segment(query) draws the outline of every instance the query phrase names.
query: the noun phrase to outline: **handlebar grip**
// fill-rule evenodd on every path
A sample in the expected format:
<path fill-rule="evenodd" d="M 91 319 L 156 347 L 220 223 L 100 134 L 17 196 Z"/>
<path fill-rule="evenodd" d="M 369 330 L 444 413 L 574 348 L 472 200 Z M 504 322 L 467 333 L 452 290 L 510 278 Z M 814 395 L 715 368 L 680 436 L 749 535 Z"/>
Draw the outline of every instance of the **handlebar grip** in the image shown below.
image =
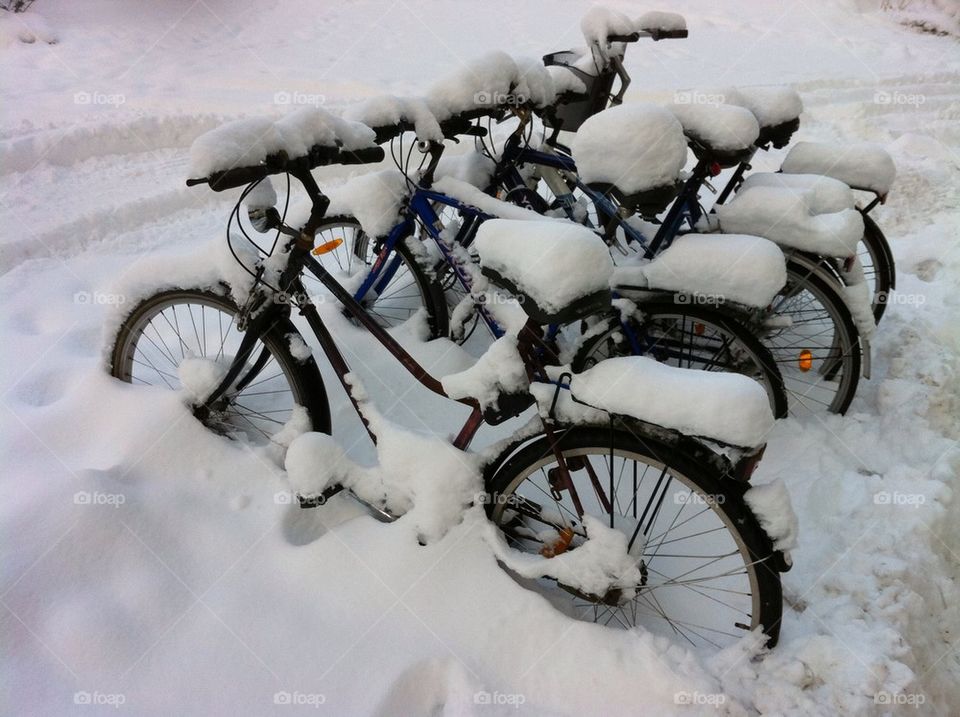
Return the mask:
<path fill-rule="evenodd" d="M 211 189 L 218 192 L 246 185 L 258 180 L 265 178 L 269 173 L 267 166 L 255 166 L 253 167 L 241 167 L 214 173 L 208 178 L 208 183 Z"/>
<path fill-rule="evenodd" d="M 627 34 L 619 35 L 608 35 L 607 38 L 608 42 L 622 42 L 626 43 L 635 42 L 639 39 L 641 33 L 637 32 Z"/>
<path fill-rule="evenodd" d="M 650 32 L 651 38 L 655 41 L 666 39 L 684 39 L 688 38 L 689 34 L 687 29 L 680 29 L 676 30 L 651 30 Z"/>

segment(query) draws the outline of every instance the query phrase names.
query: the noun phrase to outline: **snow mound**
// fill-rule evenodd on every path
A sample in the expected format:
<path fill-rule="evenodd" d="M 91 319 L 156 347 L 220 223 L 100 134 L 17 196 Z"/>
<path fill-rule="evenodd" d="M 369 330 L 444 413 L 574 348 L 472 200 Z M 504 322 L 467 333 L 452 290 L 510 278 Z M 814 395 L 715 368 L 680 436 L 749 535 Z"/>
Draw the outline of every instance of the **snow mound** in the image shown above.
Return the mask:
<path fill-rule="evenodd" d="M 789 188 L 770 186 L 756 186 L 745 191 L 741 190 L 731 202 L 716 209 L 720 227 L 724 232 L 762 236 L 784 246 L 826 256 L 843 257 L 854 255 L 864 231 L 863 219 L 858 211 L 851 209 L 823 214 L 814 214 L 804 196 Z"/>
<path fill-rule="evenodd" d="M 608 288 L 613 271 L 613 264 L 606 245 L 594 232 L 582 226 L 567 222 L 555 221 L 525 221 L 497 219 L 484 222 L 477 233 L 475 244 L 479 253 L 481 266 L 494 270 L 513 283 L 530 297 L 545 312 L 556 313 L 578 299 Z"/>
<path fill-rule="evenodd" d="M 723 94 L 729 104 L 738 105 L 752 111 L 761 127 L 770 127 L 799 118 L 803 110 L 803 105 L 800 96 L 793 88 L 785 86 L 759 86 L 755 87 L 740 87 L 728 90 Z"/>
<path fill-rule="evenodd" d="M 687 147 L 682 125 L 670 111 L 654 105 L 636 103 L 607 109 L 587 119 L 574 137 L 571 147 L 580 177 L 587 183 L 607 183 L 615 185 L 624 193 L 629 194 L 675 183 L 686 161 Z"/>
<path fill-rule="evenodd" d="M 616 266 L 612 282 L 614 287 L 641 287 L 686 293 L 739 303 L 758 308 L 767 307 L 786 282 L 786 273 L 784 255 L 776 244 L 761 237 L 733 234 L 687 234 L 677 238 L 670 247 L 645 264 Z"/>
<path fill-rule="evenodd" d="M 394 168 L 360 175 L 327 192 L 331 201 L 327 211 L 328 216 L 346 215 L 356 218 L 365 232 L 373 238 L 387 235 L 399 221 L 403 203 L 409 193 L 406 176 Z"/>
<path fill-rule="evenodd" d="M 754 447 L 763 444 L 774 423 L 766 391 L 758 382 L 742 375 L 672 367 L 643 356 L 612 357 L 573 377 L 570 387 L 574 399 L 609 412 L 628 416 L 690 435 L 704 437 L 732 445 Z"/>
<path fill-rule="evenodd" d="M 781 551 L 788 551 L 796 548 L 799 529 L 798 519 L 793 510 L 787 488 L 782 479 L 777 479 L 769 483 L 754 485 L 744 494 L 744 499 L 758 519 L 767 534 L 774 542 L 774 548 Z"/>
<path fill-rule="evenodd" d="M 744 108 L 732 105 L 672 104 L 668 108 L 678 119 L 687 135 L 714 149 L 727 151 L 734 150 L 742 150 L 751 147 L 759 135 L 759 125 L 752 112 Z"/>
<path fill-rule="evenodd" d="M 360 123 L 373 128 L 395 125 L 405 121 L 413 124 L 418 139 L 442 142 L 444 138 L 438 122 L 428 107 L 425 99 L 417 97 L 400 97 L 392 95 L 381 95 L 348 107 L 343 112 L 344 119 Z"/>
<path fill-rule="evenodd" d="M 822 174 L 842 181 L 854 188 L 873 191 L 883 196 L 889 192 L 896 176 L 896 168 L 890 154 L 884 149 L 875 143 L 834 143 L 798 142 L 790 151 L 780 167 L 783 172 L 791 174 Z"/>
<path fill-rule="evenodd" d="M 751 174 L 741 185 L 740 192 L 757 186 L 780 187 L 801 194 L 813 214 L 822 214 L 856 208 L 856 197 L 848 185 L 833 178 L 815 174 L 791 174 L 764 172 Z"/>
<path fill-rule="evenodd" d="M 504 104 L 529 102 L 537 106 L 549 105 L 555 98 L 552 78 L 541 63 L 523 59 L 516 60 L 502 51 L 495 51 L 482 56 L 468 63 L 460 70 L 434 84 L 427 94 L 426 103 L 437 119 L 441 122 L 456 115 L 476 110 L 493 109 Z"/>
<path fill-rule="evenodd" d="M 303 157 L 314 146 L 341 146 L 350 151 L 374 145 L 375 134 L 372 129 L 359 123 L 345 120 L 321 108 L 308 106 L 290 113 L 277 120 L 261 117 L 242 119 L 229 122 L 196 138 L 190 148 L 190 176 L 205 177 L 215 172 L 237 167 L 259 165 L 270 155 L 285 150 L 290 157 Z"/>
<path fill-rule="evenodd" d="M 529 384 L 525 368 L 517 349 L 516 337 L 508 334 L 493 342 L 475 364 L 464 371 L 445 376 L 442 380 L 443 389 L 453 399 L 473 398 L 480 402 L 482 408 L 496 407 L 500 394 L 519 393 L 525 390 Z"/>
<path fill-rule="evenodd" d="M 634 21 L 624 14 L 601 6 L 594 5 L 582 18 L 580 24 L 583 35 L 589 47 L 598 54 L 601 60 L 608 59 L 610 52 L 608 45 L 608 37 L 612 35 L 627 35 L 638 31 Z M 622 54 L 622 50 L 615 53 Z"/>
<path fill-rule="evenodd" d="M 643 31 L 676 31 L 688 29 L 685 17 L 677 13 L 662 11 L 648 11 L 636 19 L 634 22 L 636 29 Z"/>

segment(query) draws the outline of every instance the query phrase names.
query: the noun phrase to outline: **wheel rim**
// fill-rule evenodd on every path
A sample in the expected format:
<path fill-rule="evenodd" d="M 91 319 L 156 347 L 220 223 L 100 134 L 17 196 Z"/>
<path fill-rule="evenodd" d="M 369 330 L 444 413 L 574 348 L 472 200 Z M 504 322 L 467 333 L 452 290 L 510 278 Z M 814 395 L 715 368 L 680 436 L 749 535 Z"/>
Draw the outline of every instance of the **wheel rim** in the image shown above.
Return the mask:
<path fill-rule="evenodd" d="M 680 472 L 638 453 L 614 448 L 612 464 L 610 445 L 563 450 L 564 460 L 581 459 L 585 467 L 570 472 L 585 513 L 596 516 L 609 526 L 610 514 L 602 503 L 612 504 L 616 528 L 635 540 L 630 554 L 636 557 L 646 580 L 634 597 L 616 606 L 575 594 L 548 579 L 536 580 L 538 588 L 558 608 L 576 618 L 627 629 L 639 626 L 698 647 L 705 646 L 720 648 L 741 638 L 746 632 L 758 626 L 761 614 L 757 566 L 731 520 L 718 506 L 725 497 L 707 495 L 695 483 Z M 563 491 L 559 500 L 550 493 L 548 471 L 557 461 L 552 454 L 523 470 L 496 499 L 492 517 L 513 548 L 537 554 L 559 526 L 574 530 L 578 542 L 582 529 L 569 491 Z M 603 490 L 597 490 L 586 464 L 590 465 Z M 609 497 L 609 477 L 614 474 L 613 501 Z"/>
<path fill-rule="evenodd" d="M 319 247 L 341 241 L 335 248 L 317 257 L 324 267 L 338 281 L 352 291 L 358 290 L 376 259 L 373 244 L 357 222 L 343 221 L 324 225 L 315 235 L 315 245 Z M 415 274 L 411 270 L 406 256 L 397 252 L 392 255 L 399 258 L 399 264 L 393 276 L 376 297 L 363 302 L 364 307 L 383 327 L 390 328 L 403 323 L 424 308 L 423 291 Z M 304 286 L 310 296 L 317 300 L 329 295 L 326 289 L 310 272 L 305 272 L 302 277 Z"/>
<path fill-rule="evenodd" d="M 189 393 L 183 382 L 183 365 L 186 360 L 205 362 L 205 370 L 211 362 L 224 372 L 238 350 L 242 335 L 236 328 L 234 308 L 212 297 L 191 295 L 170 297 L 157 302 L 141 313 L 129 327 L 121 346 L 116 368 L 117 377 L 132 384 L 155 386 Z M 258 444 L 270 442 L 305 403 L 289 367 L 276 359 L 277 348 L 268 338 L 266 343 L 257 341 L 246 364 L 247 369 L 266 351 L 269 359 L 260 371 L 241 391 L 231 392 L 226 400 L 211 408 L 203 423 L 217 432 L 237 437 L 244 436 L 247 441 Z"/>
<path fill-rule="evenodd" d="M 787 284 L 775 300 L 768 315 L 790 317 L 790 327 L 767 332 L 764 341 L 770 350 L 780 370 L 789 399 L 790 416 L 802 416 L 824 411 L 838 412 L 844 407 L 847 395 L 854 380 L 853 357 L 858 348 L 835 302 L 829 299 L 819 285 L 790 271 Z"/>

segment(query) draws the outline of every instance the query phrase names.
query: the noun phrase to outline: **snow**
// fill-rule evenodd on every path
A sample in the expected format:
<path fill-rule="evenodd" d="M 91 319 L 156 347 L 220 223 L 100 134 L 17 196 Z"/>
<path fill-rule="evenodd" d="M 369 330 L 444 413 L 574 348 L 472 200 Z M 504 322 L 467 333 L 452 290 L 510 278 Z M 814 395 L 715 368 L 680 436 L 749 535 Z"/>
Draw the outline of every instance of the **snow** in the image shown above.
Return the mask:
<path fill-rule="evenodd" d="M 746 108 L 753 113 L 761 127 L 771 127 L 799 118 L 803 110 L 803 104 L 800 96 L 795 89 L 785 86 L 757 86 L 751 87 L 741 86 L 725 91 L 724 96 L 728 103 Z"/>
<path fill-rule="evenodd" d="M 501 51 L 489 53 L 463 64 L 462 68 L 432 85 L 426 96 L 427 104 L 439 122 L 468 111 L 482 109 L 495 109 L 502 105 L 531 102 L 536 106 L 543 106 L 552 102 L 555 96 L 551 78 L 541 63 L 522 59 L 515 59 Z"/>
<path fill-rule="evenodd" d="M 767 307 L 786 282 L 786 272 L 783 254 L 776 244 L 760 237 L 734 234 L 687 234 L 677 238 L 669 247 L 647 263 L 638 264 L 622 263 L 616 267 L 612 281 L 613 287 L 641 287 L 686 293 L 716 303 L 735 302 L 758 308 Z"/>
<path fill-rule="evenodd" d="M 878 2 L 769 3 L 675 0 L 691 28 L 690 40 L 630 45 L 624 61 L 634 80 L 625 102 L 670 102 L 675 87 L 791 83 L 807 107 L 799 138 L 830 143 L 876 142 L 892 154 L 898 169 L 895 191 L 872 213 L 889 238 L 899 268 L 898 287 L 872 342 L 873 378 L 862 383 L 848 415 L 789 419 L 776 423 L 754 483 L 784 480 L 800 523 L 778 647 L 766 652 L 749 639 L 717 654 L 704 654 L 641 629 L 628 632 L 572 621 L 500 568 L 483 511 L 472 508 L 441 540 L 420 546 L 412 521 L 381 524 L 344 493 L 319 510 L 301 511 L 291 501 L 287 473 L 260 451 L 201 431 L 178 396 L 119 383 L 102 373 L 103 322 L 132 304 L 114 302 L 128 284 L 142 296 L 152 285 L 212 279 L 219 270 L 226 217 L 240 193 L 184 188 L 190 141 L 227 118 L 276 112 L 276 92 L 323 93 L 332 110 L 380 94 L 416 95 L 435 75 L 495 46 L 535 55 L 573 43 L 584 4 L 562 0 L 484 5 L 428 1 L 410 7 L 277 0 L 268 11 L 251 0 L 222 5 L 45 0 L 34 5 L 60 37 L 57 45 L 15 43 L 0 53 L 0 210 L 5 218 L 0 265 L 4 470 L 0 476 L 0 526 L 13 540 L 0 541 L 0 657 L 7 711 L 13 714 L 473 714 L 751 714 L 810 715 L 953 714 L 960 703 L 958 562 L 958 304 L 956 87 L 960 64 L 954 40 L 900 24 L 914 20 L 953 31 L 956 11 L 939 1 L 880 11 Z M 405 428 L 444 437 L 467 415 L 464 408 L 432 397 L 327 302 L 318 308 L 385 415 Z M 321 362 L 339 446 L 361 466 L 379 461 L 330 369 Z M 447 341 L 420 342 L 403 333 L 404 345 L 438 376 L 461 371 L 475 359 Z M 441 484 L 450 471 L 438 443 L 429 443 L 405 467 L 404 477 Z M 122 696 L 123 709 L 74 704 L 79 692 Z M 277 693 L 324 696 L 321 708 L 274 703 Z M 480 432 L 478 450 L 516 430 L 516 421 Z M 786 152 L 756 155 L 755 171 L 776 171 Z M 316 172 L 324 189 L 357 169 L 333 167 Z M 680 693 L 723 704 L 678 705 Z M 120 106 L 95 103 L 110 94 L 125 96 Z M 78 505 L 77 492 L 100 500 Z"/>
<path fill-rule="evenodd" d="M 634 24 L 637 29 L 649 31 L 651 30 L 670 31 L 684 30 L 687 29 L 687 24 L 685 19 L 681 14 L 663 11 L 647 11 L 635 20 Z"/>
<path fill-rule="evenodd" d="M 584 82 L 566 67 L 558 65 L 549 65 L 546 69 L 553 81 L 556 92 L 558 96 L 568 92 L 572 93 L 581 94 L 586 92 L 586 86 Z"/>
<path fill-rule="evenodd" d="M 254 186 L 251 191 L 246 194 L 244 204 L 250 209 L 264 209 L 274 207 L 277 203 L 277 195 L 270 178 L 266 176 Z"/>
<path fill-rule="evenodd" d="M 571 148 L 580 178 L 587 183 L 607 183 L 616 185 L 622 192 L 629 194 L 675 183 L 686 161 L 687 147 L 680 122 L 666 109 L 643 103 L 631 103 L 607 109 L 587 119 L 580 128 L 572 141 Z"/>
<path fill-rule="evenodd" d="M 486 193 L 476 184 L 469 179 L 483 179 L 482 171 L 473 176 L 469 177 L 470 171 L 467 180 L 460 180 L 451 174 L 440 178 L 433 183 L 433 189 L 493 216 L 516 221 L 551 222 L 551 219 L 526 208 L 500 200 Z"/>
<path fill-rule="evenodd" d="M 307 362 L 312 356 L 312 351 L 299 334 L 291 333 L 287 335 L 288 346 L 291 354 L 298 362 L 303 363 Z"/>
<path fill-rule="evenodd" d="M 525 390 L 529 384 L 524 365 L 517 350 L 516 336 L 508 334 L 493 342 L 475 364 L 464 371 L 443 377 L 442 384 L 447 395 L 454 399 L 465 398 L 473 398 L 480 402 L 482 408 L 497 407 L 499 396 L 504 393 L 519 393 Z"/>
<path fill-rule="evenodd" d="M 330 202 L 326 216 L 336 216 L 343 215 L 355 217 L 368 236 L 375 238 L 388 235 L 391 229 L 401 221 L 401 212 L 403 204 L 410 192 L 405 175 L 394 168 L 363 174 L 353 177 L 342 185 L 332 188 L 327 192 Z"/>
<path fill-rule="evenodd" d="M 575 399 L 609 412 L 629 416 L 690 435 L 705 437 L 736 446 L 755 447 L 765 442 L 774 422 L 765 390 L 759 383 L 745 376 L 669 366 L 643 356 L 609 358 L 572 378 L 570 386 L 572 395 Z"/>
<path fill-rule="evenodd" d="M 731 105 L 681 104 L 673 104 L 668 107 L 680 122 L 686 134 L 712 148 L 727 151 L 748 149 L 760 135 L 757 120 L 749 110 Z"/>
<path fill-rule="evenodd" d="M 409 122 L 413 123 L 417 137 L 422 140 L 443 141 L 444 137 L 437 120 L 427 106 L 426 100 L 418 97 L 399 97 L 392 95 L 380 95 L 348 107 L 344 110 L 344 119 L 361 123 L 373 128 L 399 124 L 401 122 Z"/>
<path fill-rule="evenodd" d="M 511 281 L 531 298 L 544 312 L 553 313 L 560 311 L 576 300 L 607 288 L 613 272 L 613 264 L 606 245 L 592 230 L 572 223 L 556 221 L 526 221 L 510 219 L 492 219 L 483 223 L 478 230 L 475 241 L 482 267 L 492 269 Z"/>
<path fill-rule="evenodd" d="M 269 118 L 249 118 L 226 123 L 198 137 L 190 148 L 190 177 L 205 177 L 215 172 L 237 167 L 254 166 L 261 163 L 267 156 L 284 151 L 292 158 L 305 156 L 314 145 L 331 147 L 341 144 L 347 151 L 372 146 L 375 134 L 369 127 L 337 117 L 319 107 L 306 106 L 289 113 L 276 120 Z"/>
<path fill-rule="evenodd" d="M 814 214 L 804 195 L 790 188 L 771 186 L 757 186 L 739 191 L 731 201 L 716 208 L 721 230 L 725 232 L 757 235 L 767 238 L 781 245 L 826 256 L 847 257 L 855 254 L 858 243 L 863 235 L 863 218 L 857 210 L 849 209 L 823 214 Z"/>
<path fill-rule="evenodd" d="M 854 188 L 870 190 L 884 196 L 890 192 L 896 175 L 896 167 L 888 152 L 875 143 L 823 143 L 800 141 L 792 147 L 781 165 L 781 170 L 786 173 L 795 174 L 820 174 L 832 177 L 844 182 Z"/>
<path fill-rule="evenodd" d="M 813 214 L 826 214 L 856 208 L 856 197 L 848 185 L 830 177 L 814 174 L 789 174 L 769 172 L 756 172 L 748 175 L 741 186 L 741 191 L 760 186 L 779 187 L 791 190 L 801 195 Z"/>
<path fill-rule="evenodd" d="M 745 501 L 757 517 L 768 536 L 774 541 L 774 548 L 785 552 L 795 549 L 798 544 L 799 523 L 791 505 L 789 492 L 785 483 L 781 478 L 768 483 L 752 485 L 744 495 Z"/>
<path fill-rule="evenodd" d="M 611 50 L 607 38 L 613 35 L 627 35 L 637 31 L 634 21 L 624 14 L 598 5 L 593 5 L 581 18 L 580 27 L 588 46 L 598 55 L 598 59 L 605 60 L 609 57 Z M 619 55 L 621 51 L 622 46 L 618 46 L 614 52 Z"/>
<path fill-rule="evenodd" d="M 448 177 L 473 186 L 480 189 L 484 189 L 490 186 L 496 166 L 493 160 L 481 152 L 477 151 L 468 151 L 464 153 L 455 155 L 446 153 L 441 157 L 435 172 L 435 179 L 440 179 Z M 449 189 L 442 192 L 449 193 Z"/>

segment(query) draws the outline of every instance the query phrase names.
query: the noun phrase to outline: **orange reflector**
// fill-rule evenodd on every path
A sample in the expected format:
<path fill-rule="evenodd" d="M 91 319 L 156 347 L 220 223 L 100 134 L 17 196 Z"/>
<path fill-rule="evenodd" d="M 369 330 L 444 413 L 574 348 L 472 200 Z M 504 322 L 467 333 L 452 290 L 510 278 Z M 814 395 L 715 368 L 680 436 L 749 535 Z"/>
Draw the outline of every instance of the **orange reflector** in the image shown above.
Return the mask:
<path fill-rule="evenodd" d="M 545 544 L 539 552 L 545 557 L 552 558 L 567 551 L 574 537 L 574 532 L 570 527 L 565 527 L 559 531 L 559 536 L 557 540 L 550 544 Z"/>
<path fill-rule="evenodd" d="M 813 357 L 811 351 L 805 349 L 800 352 L 798 360 L 798 364 L 801 371 L 806 372 L 812 368 L 813 362 Z"/>
<path fill-rule="evenodd" d="M 701 323 L 694 323 L 694 333 L 698 336 L 702 336 L 705 330 L 705 324 Z"/>
<path fill-rule="evenodd" d="M 338 238 L 320 245 L 316 247 L 312 250 L 312 254 L 319 256 L 334 250 L 338 247 L 343 244 L 343 239 Z"/>

